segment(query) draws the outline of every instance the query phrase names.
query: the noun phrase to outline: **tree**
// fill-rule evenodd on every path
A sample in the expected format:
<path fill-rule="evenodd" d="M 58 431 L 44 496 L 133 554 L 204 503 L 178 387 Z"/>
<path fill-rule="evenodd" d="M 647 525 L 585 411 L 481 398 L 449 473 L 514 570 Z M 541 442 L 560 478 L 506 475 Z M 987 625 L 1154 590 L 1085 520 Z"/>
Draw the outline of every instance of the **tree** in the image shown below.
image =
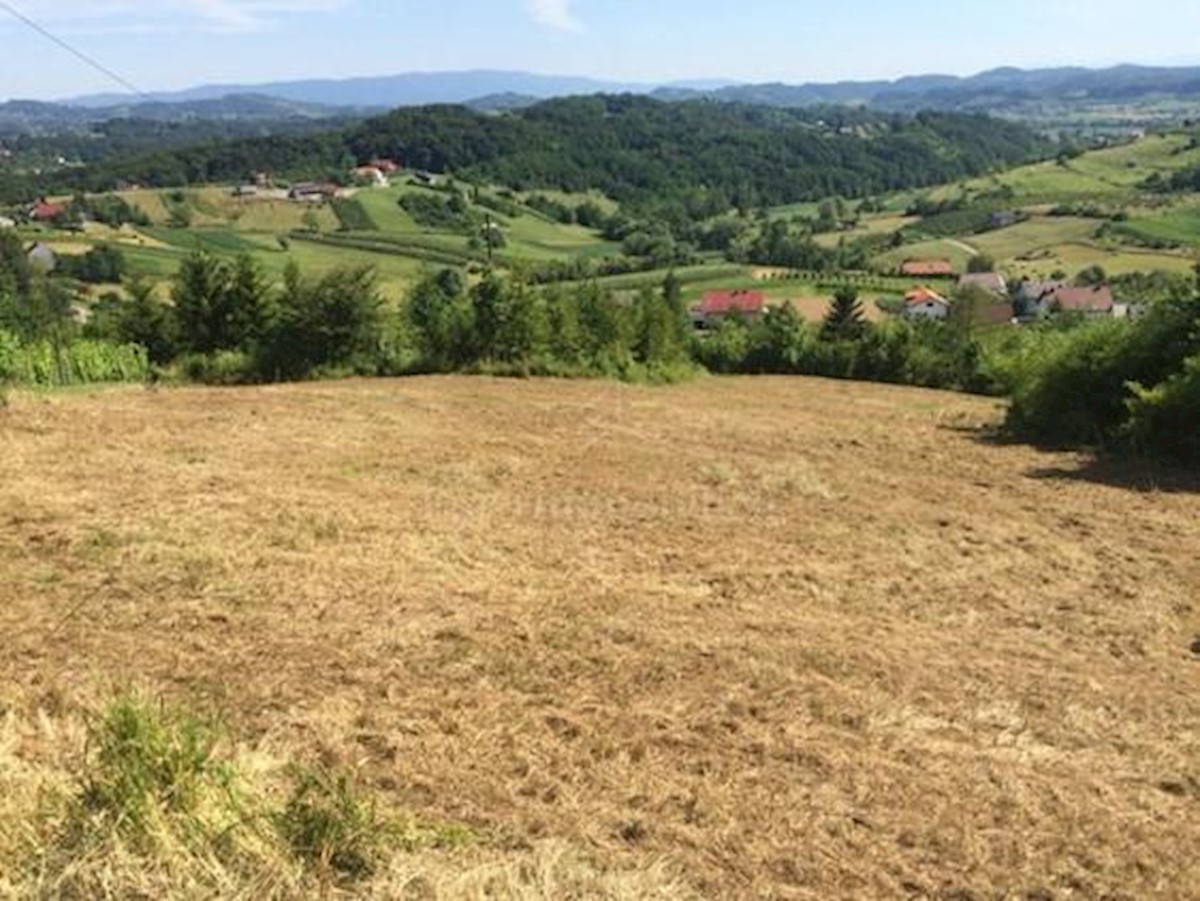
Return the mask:
<path fill-rule="evenodd" d="M 982 253 L 971 257 L 968 261 L 966 270 L 970 273 L 990 273 L 995 271 L 996 267 L 996 263 L 993 257 L 987 254 Z"/>
<path fill-rule="evenodd" d="M 185 258 L 175 279 L 172 293 L 179 324 L 182 349 L 192 352 L 206 354 L 224 350 L 248 349 L 261 338 L 270 314 L 269 293 L 259 265 L 248 255 L 241 256 L 232 264 L 199 250 Z"/>
<path fill-rule="evenodd" d="M 264 376 L 276 378 L 301 378 L 322 367 L 351 366 L 366 359 L 378 350 L 382 335 L 381 300 L 374 271 L 369 267 L 336 269 L 315 281 L 305 278 L 294 265 L 285 272 L 283 291 L 279 298 L 276 316 L 259 352 L 259 368 Z"/>
<path fill-rule="evenodd" d="M 865 334 L 866 326 L 862 304 L 858 299 L 857 292 L 852 286 L 843 286 L 835 292 L 832 304 L 823 324 L 822 335 L 826 340 L 857 340 Z"/>
<path fill-rule="evenodd" d="M 153 283 L 139 278 L 132 281 L 128 288 L 130 299 L 120 303 L 116 317 L 114 338 L 121 343 L 134 343 L 145 347 L 150 361 L 161 365 L 170 361 L 176 353 L 178 337 L 178 325 L 173 309 L 155 298 Z"/>
<path fill-rule="evenodd" d="M 1080 271 L 1076 277 L 1076 284 L 1082 287 L 1088 287 L 1101 285 L 1106 283 L 1108 279 L 1107 273 L 1101 265 L 1092 265 Z"/>

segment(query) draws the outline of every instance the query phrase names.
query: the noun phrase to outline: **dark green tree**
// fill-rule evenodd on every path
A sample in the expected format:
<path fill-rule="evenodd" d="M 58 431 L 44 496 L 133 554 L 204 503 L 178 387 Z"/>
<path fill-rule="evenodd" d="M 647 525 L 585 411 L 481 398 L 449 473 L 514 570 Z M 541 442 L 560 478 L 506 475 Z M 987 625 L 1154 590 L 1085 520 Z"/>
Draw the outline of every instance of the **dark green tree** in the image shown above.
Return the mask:
<path fill-rule="evenodd" d="M 866 323 L 862 305 L 858 298 L 857 292 L 852 286 L 843 286 L 835 292 L 832 304 L 823 324 L 822 337 L 828 340 L 856 340 L 862 337 L 866 330 Z"/>

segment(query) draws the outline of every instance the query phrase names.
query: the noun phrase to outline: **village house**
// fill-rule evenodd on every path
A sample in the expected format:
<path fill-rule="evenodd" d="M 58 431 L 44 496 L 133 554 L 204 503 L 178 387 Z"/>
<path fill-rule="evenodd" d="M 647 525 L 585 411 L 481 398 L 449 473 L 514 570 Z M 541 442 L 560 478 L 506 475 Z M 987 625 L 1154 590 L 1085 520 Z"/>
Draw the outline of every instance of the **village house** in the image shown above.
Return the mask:
<path fill-rule="evenodd" d="M 962 276 L 959 281 L 959 289 L 974 286 L 998 297 L 1006 297 L 1008 293 L 1008 284 L 1003 275 L 993 272 L 985 273 L 968 273 Z"/>
<path fill-rule="evenodd" d="M 907 277 L 922 278 L 950 277 L 955 274 L 952 263 L 947 260 L 907 260 L 901 265 L 900 274 Z"/>
<path fill-rule="evenodd" d="M 1042 315 L 1060 312 L 1076 313 L 1091 317 L 1113 316 L 1115 303 L 1111 289 L 1106 285 L 1080 287 L 1066 286 L 1057 288 L 1042 295 L 1035 306 L 1035 312 Z"/>
<path fill-rule="evenodd" d="M 356 167 L 350 171 L 351 176 L 357 182 L 369 184 L 378 187 L 388 187 L 389 181 L 383 170 L 378 167 L 372 165 Z"/>
<path fill-rule="evenodd" d="M 258 186 L 254 184 L 244 184 L 236 187 L 233 192 L 233 196 L 240 198 L 246 198 L 257 197 L 261 191 Z"/>
<path fill-rule="evenodd" d="M 423 186 L 430 187 L 438 187 L 441 183 L 441 177 L 433 173 L 421 170 L 414 173 L 412 177 L 414 182 Z"/>
<path fill-rule="evenodd" d="M 948 301 L 932 289 L 923 287 L 912 290 L 905 295 L 905 309 L 903 314 L 906 318 L 917 319 L 944 320 L 948 317 L 950 310 L 950 305 Z"/>
<path fill-rule="evenodd" d="M 15 228 L 17 224 L 15 220 L 4 216 L 0 216 L 0 229 L 8 229 Z"/>
<path fill-rule="evenodd" d="M 990 214 L 989 219 L 989 225 L 990 229 L 997 230 L 1009 227 L 1019 222 L 1021 217 L 1018 213 L 1011 211 L 998 211 Z"/>
<path fill-rule="evenodd" d="M 754 320 L 763 314 L 767 305 L 764 293 L 744 290 L 736 291 L 716 291 L 707 293 L 701 301 L 690 309 L 690 315 L 693 325 L 698 329 L 706 329 L 714 327 L 722 320 L 731 316 L 736 316 L 748 321 Z"/>
<path fill-rule="evenodd" d="M 337 197 L 339 190 L 336 185 L 321 183 L 300 183 L 292 186 L 288 194 L 288 198 L 294 201 L 314 203 Z"/>
<path fill-rule="evenodd" d="M 53 250 L 46 244 L 40 242 L 35 244 L 27 250 L 27 258 L 32 269 L 45 274 L 49 274 L 57 268 L 58 262 L 57 257 Z"/>
<path fill-rule="evenodd" d="M 32 221 L 46 223 L 55 221 L 62 217 L 66 212 L 66 205 L 54 203 L 49 203 L 43 200 L 33 205 L 29 212 L 29 217 Z"/>
<path fill-rule="evenodd" d="M 370 161 L 367 166 L 377 169 L 385 175 L 391 175 L 399 171 L 401 167 L 393 160 L 385 158 L 378 158 Z"/>

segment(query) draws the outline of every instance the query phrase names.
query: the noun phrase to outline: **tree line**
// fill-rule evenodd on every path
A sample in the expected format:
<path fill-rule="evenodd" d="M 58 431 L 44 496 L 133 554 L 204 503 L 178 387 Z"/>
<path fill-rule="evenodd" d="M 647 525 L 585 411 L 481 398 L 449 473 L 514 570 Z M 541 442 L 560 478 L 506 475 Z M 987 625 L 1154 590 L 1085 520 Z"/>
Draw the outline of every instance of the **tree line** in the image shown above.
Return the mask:
<path fill-rule="evenodd" d="M 43 189 L 105 191 L 121 180 L 155 187 L 241 179 L 256 171 L 271 171 L 288 178 L 343 177 L 354 162 L 384 156 L 411 167 L 510 185 L 516 189 L 599 190 L 628 206 L 687 205 L 689 213 L 708 209 L 708 214 L 838 196 L 861 198 L 894 190 L 940 184 L 1023 163 L 1051 152 L 1049 143 L 1024 126 L 981 116 L 937 113 L 902 116 L 834 108 L 776 109 L 709 101 L 665 102 L 645 97 L 625 95 L 565 98 L 497 116 L 453 105 L 403 109 L 347 128 L 314 134 L 213 141 L 100 160 L 84 169 L 52 172 L 34 186 Z"/>

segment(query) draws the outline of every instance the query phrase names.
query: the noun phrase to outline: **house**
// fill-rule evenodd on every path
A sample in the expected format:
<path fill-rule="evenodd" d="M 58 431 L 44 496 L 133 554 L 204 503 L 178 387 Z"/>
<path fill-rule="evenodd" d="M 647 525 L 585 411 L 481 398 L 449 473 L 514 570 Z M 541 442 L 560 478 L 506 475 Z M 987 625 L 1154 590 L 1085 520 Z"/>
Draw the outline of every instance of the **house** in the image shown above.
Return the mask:
<path fill-rule="evenodd" d="M 15 220 L 4 216 L 0 216 L 0 229 L 6 229 L 15 228 L 16 224 Z"/>
<path fill-rule="evenodd" d="M 985 273 L 968 273 L 962 276 L 959 281 L 959 289 L 974 286 L 998 297 L 1006 297 L 1008 293 L 1008 284 L 1003 275 L 993 272 Z"/>
<path fill-rule="evenodd" d="M 428 187 L 438 187 L 441 182 L 441 177 L 433 173 L 422 170 L 413 173 L 413 181 L 421 185 Z"/>
<path fill-rule="evenodd" d="M 379 187 L 387 187 L 389 183 L 388 179 L 383 170 L 378 167 L 370 165 L 353 168 L 350 173 L 353 179 L 357 182 L 369 184 Z"/>
<path fill-rule="evenodd" d="M 949 277 L 954 275 L 954 269 L 952 263 L 947 260 L 906 260 L 901 267 L 901 275 L 918 278 L 941 277 Z"/>
<path fill-rule="evenodd" d="M 1016 212 L 1010 211 L 999 211 L 991 213 L 989 220 L 989 225 L 990 229 L 995 230 L 1006 228 L 1016 224 L 1020 220 L 1020 216 Z"/>
<path fill-rule="evenodd" d="M 949 302 L 936 292 L 928 288 L 923 287 L 912 290 L 905 295 L 905 309 L 903 314 L 906 318 L 919 319 L 943 320 L 948 317 L 950 310 Z"/>
<path fill-rule="evenodd" d="M 258 185 L 252 184 L 244 184 L 236 187 L 233 192 L 233 196 L 240 198 L 257 197 L 260 190 Z"/>
<path fill-rule="evenodd" d="M 377 169 L 385 175 L 390 175 L 396 173 L 401 168 L 397 163 L 390 159 L 382 158 L 371 160 L 367 165 L 370 167 Z"/>
<path fill-rule="evenodd" d="M 319 202 L 337 196 L 339 188 L 335 185 L 319 183 L 300 183 L 292 186 L 288 194 L 289 200 L 304 202 Z"/>
<path fill-rule="evenodd" d="M 1041 296 L 1036 305 L 1036 312 L 1042 314 L 1061 312 L 1079 313 L 1085 316 L 1113 316 L 1115 307 L 1115 303 L 1111 288 L 1105 285 L 1079 287 L 1065 286 L 1048 292 Z"/>
<path fill-rule="evenodd" d="M 27 250 L 27 258 L 31 268 L 44 274 L 48 274 L 54 271 L 58 264 L 57 257 L 53 250 L 46 244 L 39 242 Z"/>
<path fill-rule="evenodd" d="M 37 203 L 31 208 L 29 213 L 30 219 L 36 222 L 53 222 L 63 216 L 66 212 L 66 206 L 62 204 L 50 203 L 43 200 Z"/>
<path fill-rule="evenodd" d="M 690 309 L 690 316 L 695 327 L 699 329 L 705 329 L 713 326 L 726 317 L 737 316 L 745 320 L 752 320 L 762 315 L 766 306 L 766 299 L 764 293 L 744 290 L 716 291 L 707 293 L 701 301 Z"/>

